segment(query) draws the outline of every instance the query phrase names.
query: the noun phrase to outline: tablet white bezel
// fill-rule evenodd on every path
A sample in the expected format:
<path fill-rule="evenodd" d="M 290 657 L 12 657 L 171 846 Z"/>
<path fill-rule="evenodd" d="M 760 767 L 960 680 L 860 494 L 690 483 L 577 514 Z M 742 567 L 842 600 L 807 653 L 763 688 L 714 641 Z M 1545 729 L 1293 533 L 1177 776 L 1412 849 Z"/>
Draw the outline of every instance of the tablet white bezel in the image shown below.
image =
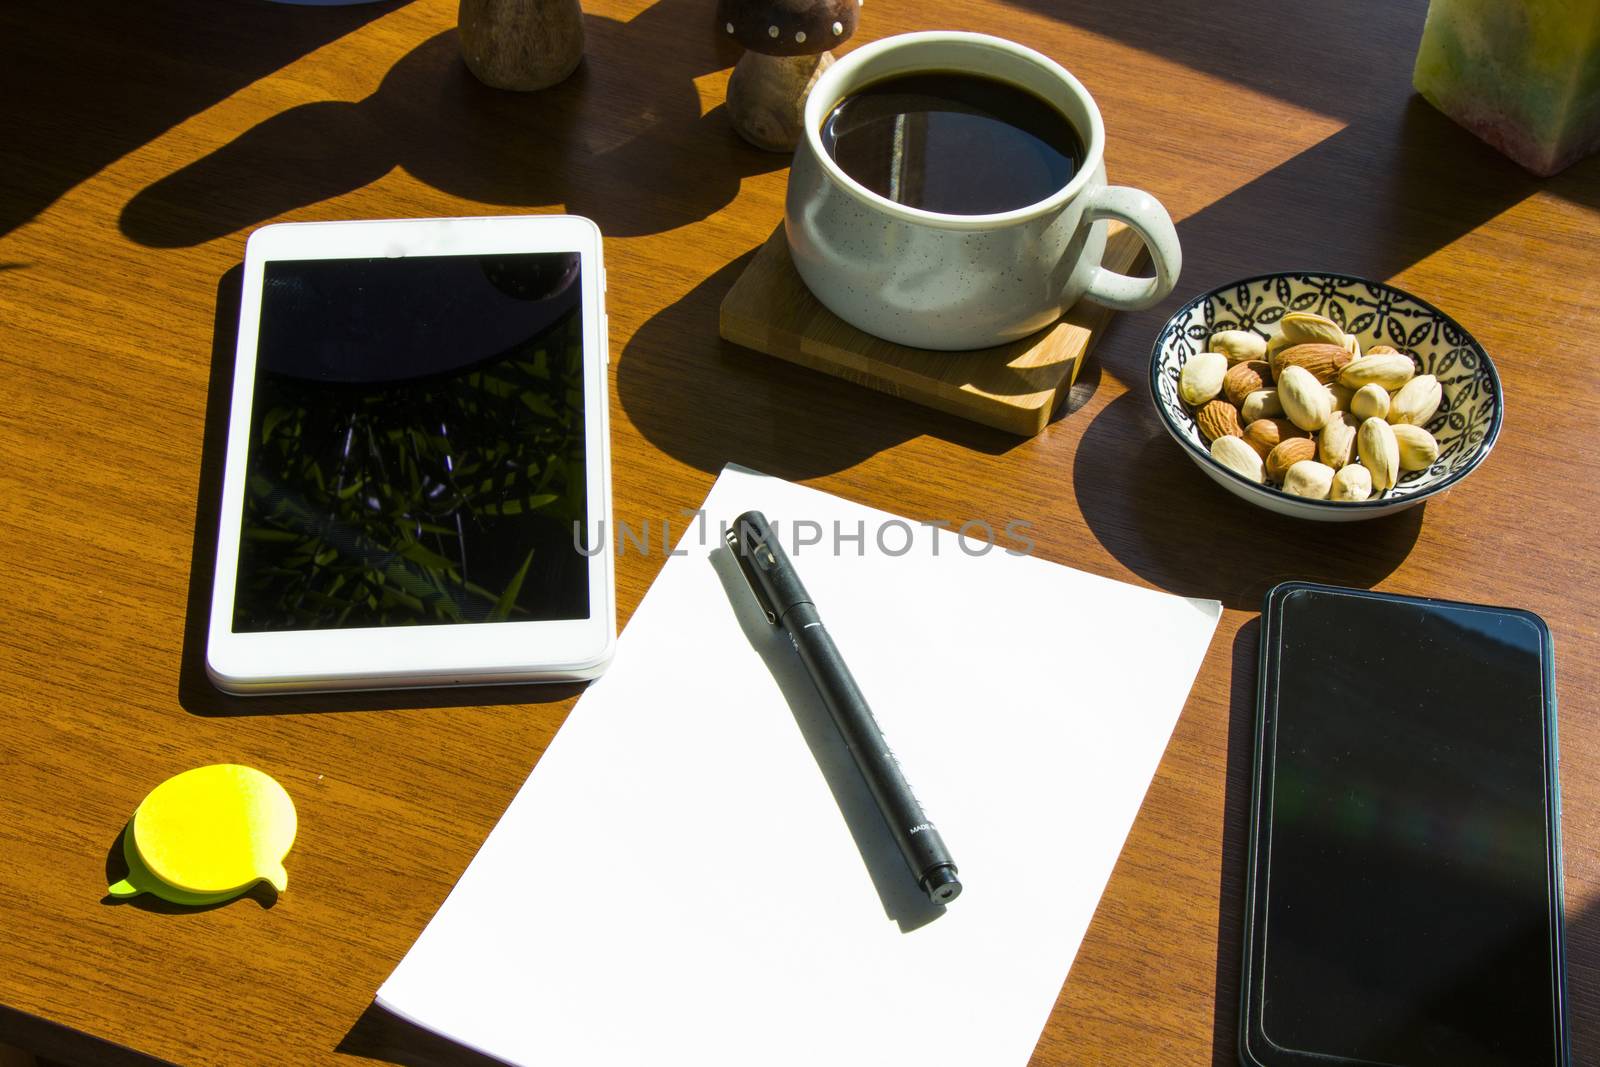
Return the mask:
<path fill-rule="evenodd" d="M 595 677 L 610 659 L 616 632 L 612 544 L 607 321 L 604 312 L 604 270 L 599 229 L 590 220 L 574 216 L 509 217 L 276 224 L 256 230 L 247 241 L 207 651 L 207 672 L 218 687 L 238 693 L 546 681 Z M 578 252 L 584 345 L 586 491 L 589 508 L 586 546 L 601 549 L 588 559 L 590 616 L 586 619 L 238 633 L 232 629 L 264 272 L 268 261 L 510 253 Z"/>

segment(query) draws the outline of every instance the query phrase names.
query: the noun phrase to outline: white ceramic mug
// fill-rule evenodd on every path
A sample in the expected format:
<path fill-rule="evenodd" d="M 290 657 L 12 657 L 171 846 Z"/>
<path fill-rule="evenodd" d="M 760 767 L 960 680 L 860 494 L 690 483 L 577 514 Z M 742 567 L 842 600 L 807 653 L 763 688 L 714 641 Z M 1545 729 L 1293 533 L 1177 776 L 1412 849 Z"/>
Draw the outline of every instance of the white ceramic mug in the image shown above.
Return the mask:
<path fill-rule="evenodd" d="M 811 292 L 840 318 L 876 336 L 919 348 L 956 350 L 986 347 L 1022 338 L 1049 325 L 1081 298 L 1128 311 L 1151 306 L 1172 291 L 1181 267 L 1180 245 L 1169 215 L 1159 202 L 1141 190 L 1107 185 L 1104 164 L 1105 131 L 1098 108 L 1087 90 L 1063 67 L 1038 52 L 1003 39 L 975 33 L 935 31 L 893 36 L 853 51 L 831 66 L 818 80 L 805 103 L 803 138 L 798 145 L 787 189 L 785 227 L 794 263 Z M 1045 199 L 1017 210 L 985 215 L 944 214 L 905 206 L 872 192 L 848 176 L 821 145 L 821 128 L 830 112 L 849 94 L 890 77 L 924 71 L 969 73 L 1016 85 L 1051 104 L 1070 120 L 1084 144 L 1083 160 L 1070 182 Z M 1153 278 L 1133 278 L 1101 267 L 1109 218 L 1127 223 L 1147 245 L 1156 271 Z"/>

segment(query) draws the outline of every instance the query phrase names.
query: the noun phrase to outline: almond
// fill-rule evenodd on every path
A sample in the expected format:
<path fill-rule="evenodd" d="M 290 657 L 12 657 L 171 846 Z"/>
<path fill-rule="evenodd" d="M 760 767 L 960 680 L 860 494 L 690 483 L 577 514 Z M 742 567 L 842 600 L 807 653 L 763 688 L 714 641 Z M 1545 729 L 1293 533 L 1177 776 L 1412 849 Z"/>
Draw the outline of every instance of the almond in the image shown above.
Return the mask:
<path fill-rule="evenodd" d="M 1269 364 L 1263 361 L 1248 361 L 1234 364 L 1224 376 L 1222 389 L 1231 404 L 1241 406 L 1250 393 L 1260 390 L 1269 386 L 1271 382 L 1271 372 Z"/>
<path fill-rule="evenodd" d="M 1210 452 L 1212 456 L 1218 463 L 1253 482 L 1260 483 L 1262 479 L 1263 464 L 1259 455 L 1240 438 L 1231 436 L 1222 436 L 1212 442 Z"/>
<path fill-rule="evenodd" d="M 1281 442 L 1288 439 L 1307 436 L 1306 432 L 1301 430 L 1288 420 L 1283 418 L 1263 418 L 1252 421 L 1243 428 L 1243 439 L 1260 453 L 1264 459 Z"/>
<path fill-rule="evenodd" d="M 1197 411 L 1195 417 L 1196 424 L 1208 443 L 1222 436 L 1242 437 L 1243 433 L 1239 420 L 1237 409 L 1231 404 L 1219 398 L 1208 402 Z"/>
<path fill-rule="evenodd" d="M 1272 449 L 1266 459 L 1265 468 L 1268 479 L 1275 482 L 1281 482 L 1288 469 L 1298 462 L 1315 459 L 1316 453 L 1316 444 L 1308 437 L 1298 437 L 1282 441 Z"/>
<path fill-rule="evenodd" d="M 1221 353 L 1197 353 L 1189 357 L 1180 370 L 1178 386 L 1180 397 L 1188 404 L 1197 407 L 1213 399 L 1221 392 L 1223 378 L 1228 368 L 1227 357 Z"/>
<path fill-rule="evenodd" d="M 1352 389 L 1358 390 L 1368 384 L 1377 384 L 1391 392 L 1398 390 L 1415 376 L 1416 368 L 1411 357 L 1397 353 L 1367 355 L 1360 359 L 1351 361 L 1344 366 L 1338 377 L 1340 383 Z"/>
<path fill-rule="evenodd" d="M 1283 367 L 1291 365 L 1302 366 L 1316 377 L 1318 381 L 1327 384 L 1338 378 L 1341 370 L 1353 360 L 1352 354 L 1340 345 L 1303 343 L 1285 349 L 1276 354 L 1270 366 L 1275 377 L 1281 377 Z"/>
<path fill-rule="evenodd" d="M 1325 386 L 1309 371 L 1298 365 L 1287 365 L 1278 379 L 1278 395 L 1288 418 L 1301 429 L 1312 431 L 1321 429 L 1333 409 L 1333 397 Z"/>

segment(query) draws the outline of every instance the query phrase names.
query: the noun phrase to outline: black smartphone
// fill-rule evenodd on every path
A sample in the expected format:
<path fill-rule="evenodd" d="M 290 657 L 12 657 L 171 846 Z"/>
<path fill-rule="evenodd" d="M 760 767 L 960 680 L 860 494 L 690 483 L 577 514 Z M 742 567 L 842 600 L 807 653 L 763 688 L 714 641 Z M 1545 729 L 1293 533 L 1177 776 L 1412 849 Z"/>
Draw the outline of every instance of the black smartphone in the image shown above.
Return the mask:
<path fill-rule="evenodd" d="M 1543 621 L 1529 612 L 1291 582 L 1270 590 L 1263 613 L 1241 1000 L 1240 1060 L 1248 1067 L 1367 1064 L 1407 1067 L 1570 1064 L 1566 1015 L 1556 711 L 1551 637 Z"/>

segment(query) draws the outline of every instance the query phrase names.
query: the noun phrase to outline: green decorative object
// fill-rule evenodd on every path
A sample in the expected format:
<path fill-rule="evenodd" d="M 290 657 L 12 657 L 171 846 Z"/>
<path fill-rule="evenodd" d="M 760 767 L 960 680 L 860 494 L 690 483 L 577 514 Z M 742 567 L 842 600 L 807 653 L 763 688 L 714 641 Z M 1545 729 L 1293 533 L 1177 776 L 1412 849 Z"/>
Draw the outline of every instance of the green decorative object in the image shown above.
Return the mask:
<path fill-rule="evenodd" d="M 1414 71 L 1413 86 L 1434 106 L 1530 171 L 1543 176 L 1552 175 L 1600 147 L 1600 0 L 1431 0 Z"/>

